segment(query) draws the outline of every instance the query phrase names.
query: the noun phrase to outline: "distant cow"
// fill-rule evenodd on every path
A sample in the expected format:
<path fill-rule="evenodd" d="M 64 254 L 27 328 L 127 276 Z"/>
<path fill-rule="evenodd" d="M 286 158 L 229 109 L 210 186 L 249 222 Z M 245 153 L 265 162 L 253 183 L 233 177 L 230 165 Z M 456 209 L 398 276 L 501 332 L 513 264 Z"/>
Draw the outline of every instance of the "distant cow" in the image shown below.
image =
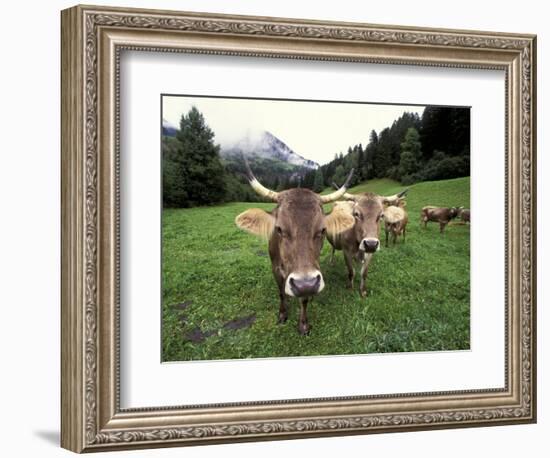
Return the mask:
<path fill-rule="evenodd" d="M 405 209 L 406 204 L 404 200 L 400 199 L 396 207 L 395 205 L 391 205 L 386 208 L 384 212 L 385 234 L 385 245 L 388 246 L 388 236 L 391 232 L 393 245 L 395 245 L 397 237 L 402 234 L 404 243 L 406 236 L 406 227 L 408 223 L 408 215 Z"/>
<path fill-rule="evenodd" d="M 438 222 L 440 226 L 440 233 L 443 233 L 446 226 L 452 219 L 456 218 L 458 214 L 459 208 L 455 207 L 441 207 L 427 206 L 422 208 L 421 213 L 421 223 L 424 222 L 424 228 L 426 228 L 428 222 Z"/>
<path fill-rule="evenodd" d="M 367 293 L 366 288 L 366 279 L 368 272 L 368 267 L 373 254 L 380 248 L 379 234 L 380 230 L 380 223 L 384 216 L 385 205 L 398 202 L 405 194 L 407 190 L 392 196 L 382 196 L 372 193 L 354 195 L 347 193 L 343 195 L 348 201 L 335 203 L 332 214 L 352 215 L 355 221 L 353 227 L 336 234 L 328 234 L 327 238 L 332 247 L 332 258 L 336 249 L 343 251 L 348 273 L 349 288 L 352 289 L 355 273 L 353 263 L 354 259 L 361 262 L 361 277 L 359 289 L 361 296 L 365 297 Z"/>
<path fill-rule="evenodd" d="M 461 207 L 462 208 L 459 208 L 458 214 L 457 216 L 464 222 L 470 223 L 470 209 L 466 209 Z"/>
<path fill-rule="evenodd" d="M 299 298 L 301 306 L 298 327 L 299 334 L 305 335 L 309 333 L 310 327 L 308 323 L 306 309 L 313 296 L 319 293 L 325 287 L 319 264 L 320 252 L 326 235 L 333 237 L 353 226 L 355 221 L 351 215 L 335 212 L 325 215 L 322 205 L 334 201 L 344 196 L 353 171 L 351 171 L 345 184 L 339 189 L 331 194 L 322 196 L 306 188 L 296 188 L 278 192 L 267 189 L 254 177 L 247 162 L 245 161 L 249 181 L 251 186 L 258 194 L 275 202 L 277 206 L 270 212 L 255 207 L 236 216 L 235 222 L 238 227 L 251 233 L 262 236 L 269 241 L 269 254 L 271 259 L 272 271 L 279 289 L 280 305 L 278 323 L 284 323 L 288 317 L 287 296 Z"/>

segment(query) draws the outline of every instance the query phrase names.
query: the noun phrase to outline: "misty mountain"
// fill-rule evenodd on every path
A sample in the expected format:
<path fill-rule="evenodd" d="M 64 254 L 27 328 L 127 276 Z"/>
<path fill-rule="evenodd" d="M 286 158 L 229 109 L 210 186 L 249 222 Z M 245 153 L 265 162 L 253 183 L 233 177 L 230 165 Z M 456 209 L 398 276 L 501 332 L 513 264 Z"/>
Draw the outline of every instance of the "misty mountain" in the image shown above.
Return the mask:
<path fill-rule="evenodd" d="M 248 135 L 229 145 L 221 145 L 220 154 L 225 169 L 247 188 L 249 184 L 245 178 L 246 174 L 245 166 L 242 156 L 246 156 L 255 176 L 267 186 L 274 188 L 286 188 L 290 186 L 299 186 L 307 173 L 319 169 L 319 164 L 300 155 L 295 152 L 281 140 L 267 130 L 253 135 Z M 162 124 L 162 134 L 167 143 L 177 142 L 176 136 L 179 129 L 164 118 Z"/>
<path fill-rule="evenodd" d="M 271 133 L 267 131 L 263 131 L 258 135 L 253 136 L 249 135 L 228 147 L 222 147 L 221 152 L 222 157 L 239 157 L 243 154 L 248 158 L 252 160 L 256 158 L 274 160 L 283 162 L 298 169 L 315 170 L 319 167 L 319 164 L 311 160 L 305 158 L 295 152 L 281 140 Z"/>
<path fill-rule="evenodd" d="M 286 189 L 293 186 L 300 186 L 306 174 L 319 168 L 319 164 L 303 157 L 295 152 L 281 140 L 270 132 L 264 131 L 254 135 L 249 135 L 229 146 L 222 146 L 220 154 L 227 170 L 240 179 L 241 182 L 247 184 L 247 180 L 243 180 L 246 173 L 242 155 L 246 156 L 254 175 L 266 186 L 273 189 Z"/>
<path fill-rule="evenodd" d="M 175 137 L 178 130 L 178 128 L 165 119 L 163 117 L 162 122 L 162 135 L 165 136 L 171 137 Z"/>

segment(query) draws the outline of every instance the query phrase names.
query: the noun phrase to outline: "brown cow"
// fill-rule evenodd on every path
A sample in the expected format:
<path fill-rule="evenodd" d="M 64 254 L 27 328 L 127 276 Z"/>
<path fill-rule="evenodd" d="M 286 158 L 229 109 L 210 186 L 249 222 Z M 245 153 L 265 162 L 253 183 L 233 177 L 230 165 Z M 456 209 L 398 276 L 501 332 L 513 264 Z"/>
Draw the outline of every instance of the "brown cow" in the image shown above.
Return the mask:
<path fill-rule="evenodd" d="M 396 245 L 396 240 L 399 235 L 403 235 L 403 242 L 405 241 L 406 235 L 406 227 L 408 223 L 408 215 L 405 209 L 406 204 L 404 200 L 400 199 L 396 207 L 395 205 L 388 206 L 384 212 L 385 234 L 385 245 L 388 246 L 388 236 L 391 232 L 393 245 Z"/>
<path fill-rule="evenodd" d="M 470 209 L 466 209 L 460 206 L 457 217 L 458 216 L 464 222 L 470 223 Z"/>
<path fill-rule="evenodd" d="M 421 211 L 421 223 L 424 222 L 424 228 L 426 228 L 428 222 L 438 222 L 440 226 L 440 233 L 444 233 L 443 232 L 446 226 L 451 220 L 457 217 L 460 208 L 454 207 L 449 207 L 451 208 L 444 207 L 424 206 Z"/>
<path fill-rule="evenodd" d="M 288 314 L 287 296 L 299 298 L 301 306 L 298 327 L 299 334 L 307 335 L 312 327 L 308 323 L 306 309 L 309 301 L 324 288 L 324 282 L 319 263 L 320 252 L 326 235 L 335 236 L 353 226 L 354 220 L 352 216 L 333 212 L 327 215 L 323 211 L 322 205 L 336 200 L 344 195 L 352 175 L 353 169 L 345 183 L 340 189 L 330 194 L 322 196 L 306 188 L 296 188 L 278 192 L 267 189 L 259 183 L 246 163 L 249 182 L 258 194 L 275 202 L 277 206 L 270 212 L 255 208 L 247 210 L 236 217 L 235 222 L 238 227 L 251 233 L 262 236 L 269 241 L 269 250 L 272 266 L 272 271 L 279 289 L 280 305 L 278 322 L 283 323 L 287 320 Z"/>
<path fill-rule="evenodd" d="M 353 289 L 353 281 L 355 274 L 353 263 L 354 259 L 362 263 L 361 271 L 360 290 L 361 296 L 366 297 L 366 279 L 368 272 L 368 267 L 373 254 L 380 248 L 379 234 L 381 220 L 384 216 L 385 204 L 398 202 L 408 190 L 407 190 L 392 196 L 382 196 L 372 193 L 366 193 L 358 195 L 354 195 L 347 193 L 343 196 L 349 201 L 336 203 L 332 213 L 352 215 L 355 221 L 353 227 L 336 235 L 328 234 L 327 238 L 332 247 L 332 259 L 336 250 L 342 250 L 348 271 L 349 288 Z"/>

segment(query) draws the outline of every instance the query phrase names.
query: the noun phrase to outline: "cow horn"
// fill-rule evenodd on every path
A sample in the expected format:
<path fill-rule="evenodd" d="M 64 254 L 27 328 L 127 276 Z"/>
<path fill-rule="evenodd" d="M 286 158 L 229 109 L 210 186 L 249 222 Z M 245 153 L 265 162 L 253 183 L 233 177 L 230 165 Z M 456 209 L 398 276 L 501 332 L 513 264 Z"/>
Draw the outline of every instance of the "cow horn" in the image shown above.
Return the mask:
<path fill-rule="evenodd" d="M 406 188 L 406 189 L 399 193 L 397 196 L 399 198 L 403 197 L 408 193 L 409 189 L 410 188 Z"/>
<path fill-rule="evenodd" d="M 346 192 L 345 194 L 344 192 L 343 198 L 350 201 L 356 201 L 357 199 L 358 198 L 354 195 Z M 339 190 L 339 186 L 334 182 L 332 182 L 332 185 L 335 190 Z"/>
<path fill-rule="evenodd" d="M 407 188 L 399 193 L 389 196 L 384 196 L 383 198 L 384 202 L 392 202 L 403 197 L 408 193 L 409 189 L 410 188 Z"/>
<path fill-rule="evenodd" d="M 251 186 L 255 191 L 255 192 L 261 196 L 271 200 L 276 203 L 278 200 L 279 193 L 271 190 L 263 186 L 256 178 L 252 172 L 248 161 L 243 154 L 243 157 L 246 169 L 247 177 Z"/>
<path fill-rule="evenodd" d="M 337 190 L 330 194 L 322 196 L 321 194 L 320 199 L 323 204 L 329 203 L 337 200 L 344 196 L 348 187 L 354 172 L 352 168 L 344 184 Z"/>

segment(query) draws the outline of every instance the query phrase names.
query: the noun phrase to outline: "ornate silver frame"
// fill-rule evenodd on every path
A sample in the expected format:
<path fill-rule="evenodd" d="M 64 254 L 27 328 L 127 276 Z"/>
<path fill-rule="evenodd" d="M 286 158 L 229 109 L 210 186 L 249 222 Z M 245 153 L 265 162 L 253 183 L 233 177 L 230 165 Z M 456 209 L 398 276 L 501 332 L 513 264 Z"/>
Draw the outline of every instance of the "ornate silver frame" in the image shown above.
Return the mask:
<path fill-rule="evenodd" d="M 86 6 L 78 6 L 62 11 L 62 403 L 61 446 L 77 452 L 240 441 L 286 439 L 304 437 L 535 422 L 536 416 L 536 295 L 536 173 L 535 152 L 536 124 L 536 36 L 527 35 L 358 24 Z M 119 405 L 118 350 L 118 88 L 118 62 L 122 49 L 162 52 L 179 52 L 435 66 L 504 70 L 506 74 L 506 247 L 506 387 L 501 390 L 491 390 L 294 400 L 233 404 L 122 410 Z"/>

